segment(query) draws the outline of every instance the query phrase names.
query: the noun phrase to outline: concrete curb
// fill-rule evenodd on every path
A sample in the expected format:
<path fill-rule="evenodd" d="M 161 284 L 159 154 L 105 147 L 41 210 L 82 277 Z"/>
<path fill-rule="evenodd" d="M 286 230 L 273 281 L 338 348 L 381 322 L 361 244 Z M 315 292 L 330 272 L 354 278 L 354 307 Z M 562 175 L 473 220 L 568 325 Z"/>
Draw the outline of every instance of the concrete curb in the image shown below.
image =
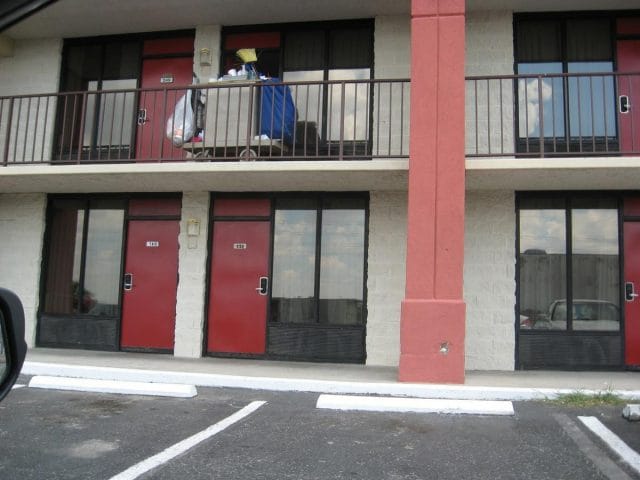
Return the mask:
<path fill-rule="evenodd" d="M 490 415 L 511 416 L 515 414 L 512 403 L 507 401 L 428 399 L 381 397 L 334 395 L 320 395 L 317 401 L 316 407 L 323 409 L 358 411 L 390 412 L 405 413 L 410 412 L 419 413 Z"/>
<path fill-rule="evenodd" d="M 34 388 L 104 393 L 156 396 L 186 398 L 190 398 L 196 396 L 197 392 L 194 385 L 189 385 L 158 383 L 148 383 L 127 381 L 105 380 L 101 380 L 82 378 L 73 378 L 49 376 L 34 376 L 29 383 L 29 388 Z"/>
<path fill-rule="evenodd" d="M 561 394 L 572 393 L 577 389 L 530 388 L 424 384 L 377 382 L 358 382 L 268 377 L 259 377 L 183 372 L 84 366 L 35 362 L 24 362 L 22 373 L 26 375 L 41 375 L 110 380 L 184 384 L 206 387 L 220 387 L 278 391 L 294 391 L 318 393 L 349 394 L 444 399 L 489 400 L 504 400 L 515 401 L 549 399 Z M 640 398 L 640 390 L 615 390 L 611 392 L 625 399 Z M 579 390 L 586 394 L 602 393 L 602 390 Z"/>

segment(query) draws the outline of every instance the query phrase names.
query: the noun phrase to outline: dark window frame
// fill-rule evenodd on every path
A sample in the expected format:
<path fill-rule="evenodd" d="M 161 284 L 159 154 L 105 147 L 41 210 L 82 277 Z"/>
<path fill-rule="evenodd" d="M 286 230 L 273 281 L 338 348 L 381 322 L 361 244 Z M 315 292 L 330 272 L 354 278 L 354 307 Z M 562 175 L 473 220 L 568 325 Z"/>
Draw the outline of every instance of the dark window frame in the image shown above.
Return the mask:
<path fill-rule="evenodd" d="M 533 136 L 528 134 L 520 135 L 520 108 L 519 81 L 514 82 L 515 116 L 515 133 L 514 137 L 516 152 L 538 152 L 541 148 L 540 141 L 544 141 L 544 150 L 554 153 L 568 153 L 586 148 L 588 152 L 592 149 L 607 151 L 617 149 L 619 132 L 616 101 L 617 95 L 617 84 L 613 81 L 613 132 L 606 132 L 606 135 L 585 134 L 571 135 L 572 125 L 571 120 L 572 110 L 570 103 L 570 87 L 568 78 L 563 78 L 561 91 L 562 107 L 563 135 L 557 135 L 553 131 L 551 136 L 547 136 L 543 133 Z M 520 62 L 518 56 L 519 51 L 518 38 L 518 27 L 520 23 L 535 20 L 541 21 L 558 22 L 560 30 L 560 46 L 559 59 L 550 63 L 560 63 L 562 74 L 569 74 L 568 45 L 567 25 L 572 20 L 606 20 L 609 24 L 610 60 L 612 66 L 611 73 L 615 73 L 617 69 L 616 41 L 617 37 L 616 19 L 625 16 L 624 12 L 573 12 L 547 13 L 525 13 L 513 15 L 513 22 L 514 72 L 519 75 L 519 63 L 533 64 L 538 63 L 542 65 L 551 61 L 537 61 Z M 593 60 L 595 64 L 604 60 Z M 593 73 L 606 73 L 594 71 Z"/>
<path fill-rule="evenodd" d="M 123 45 L 127 44 L 134 45 L 137 50 L 136 66 L 135 71 L 136 89 L 140 88 L 143 60 L 149 58 L 165 58 L 187 56 L 193 57 L 194 51 L 163 55 L 144 54 L 144 41 L 149 40 L 156 40 L 189 36 L 195 37 L 195 30 L 190 29 L 166 32 L 156 32 L 137 34 L 112 35 L 64 39 L 63 44 L 59 84 L 59 93 L 64 94 L 74 95 L 73 104 L 82 100 L 82 95 L 86 92 L 95 92 L 95 107 L 91 137 L 89 148 L 81 153 L 80 158 L 87 159 L 105 157 L 116 159 L 120 157 L 130 157 L 132 149 L 135 153 L 137 129 L 135 120 L 132 124 L 130 145 L 109 145 L 109 152 L 101 152 L 102 146 L 98 145 L 99 116 L 102 109 L 102 87 L 105 80 L 128 79 L 121 75 L 115 76 L 105 74 L 106 52 L 109 45 L 118 44 Z M 95 91 L 89 91 L 86 86 L 78 90 L 68 87 L 69 80 L 68 76 L 69 70 L 70 50 L 79 47 L 94 47 L 100 50 L 100 66 L 97 81 L 97 87 Z M 77 135 L 83 134 L 79 130 L 81 123 L 72 118 L 71 130 L 67 135 L 66 114 L 63 102 L 58 102 L 58 110 L 56 114 L 54 155 L 62 162 L 76 161 L 78 154 L 78 140 Z M 134 115 L 138 108 L 139 99 L 137 92 L 134 97 Z M 78 111 L 76 115 L 82 113 Z M 68 141 L 69 145 L 64 144 Z"/>
<path fill-rule="evenodd" d="M 283 325 L 331 327 L 339 328 L 344 327 L 364 327 L 366 323 L 366 314 L 367 292 L 366 286 L 367 276 L 367 260 L 369 229 L 369 195 L 361 193 L 331 194 L 317 194 L 302 193 L 296 194 L 277 195 L 273 197 L 272 206 L 272 234 L 270 271 L 273 276 L 275 257 L 274 253 L 275 215 L 278 208 L 276 200 L 292 198 L 297 198 L 314 201 L 316 215 L 315 238 L 314 285 L 314 322 L 290 322 L 274 321 L 271 307 L 273 299 L 272 295 L 273 287 L 269 293 L 269 310 L 267 320 L 267 325 Z M 362 208 L 364 215 L 363 255 L 362 302 L 361 313 L 362 323 L 344 324 L 328 322 L 321 322 L 320 307 L 321 266 L 322 258 L 322 240 L 323 210 L 325 210 L 325 202 L 340 199 L 361 201 L 364 206 L 357 209 Z M 337 210 L 349 210 L 349 208 L 331 208 Z"/>
<path fill-rule="evenodd" d="M 593 335 L 618 336 L 624 333 L 624 294 L 623 290 L 624 280 L 623 219 L 623 197 L 617 192 L 608 192 L 601 194 L 590 192 L 574 191 L 576 192 L 516 192 L 515 212 L 516 216 L 516 236 L 515 241 L 516 267 L 515 271 L 516 289 L 515 319 L 516 337 L 520 335 L 534 335 L 543 332 L 550 335 Z M 521 291 L 520 276 L 521 265 L 520 236 L 521 232 L 520 223 L 520 211 L 527 208 L 522 208 L 522 202 L 531 199 L 551 199 L 563 202 L 563 209 L 565 213 L 565 252 L 566 257 L 565 264 L 566 274 L 565 285 L 567 312 L 572 311 L 573 303 L 573 265 L 572 261 L 573 253 L 572 217 L 571 213 L 574 208 L 571 202 L 577 198 L 586 199 L 607 198 L 616 204 L 617 213 L 618 257 L 618 302 L 620 327 L 618 331 L 574 330 L 572 324 L 572 315 L 567 315 L 567 328 L 563 330 L 529 330 L 520 328 L 520 295 Z"/>
<path fill-rule="evenodd" d="M 375 27 L 375 19 L 355 19 L 350 20 L 315 22 L 304 23 L 300 22 L 275 24 L 223 27 L 221 34 L 221 52 L 219 62 L 219 70 L 221 75 L 225 73 L 225 59 L 235 54 L 235 50 L 225 48 L 225 44 L 227 35 L 247 33 L 274 32 L 280 33 L 280 47 L 265 49 L 271 52 L 279 50 L 279 67 L 278 78 L 282 80 L 285 72 L 285 54 L 287 34 L 298 31 L 319 31 L 324 35 L 324 58 L 322 68 L 317 69 L 323 71 L 322 83 L 328 81 L 330 71 L 346 70 L 351 69 L 346 67 L 332 68 L 331 47 L 332 33 L 338 31 L 351 30 L 355 29 L 368 30 L 368 45 L 369 51 L 368 66 L 350 68 L 369 68 L 369 74 L 368 80 L 374 79 L 375 55 L 374 49 Z M 367 104 L 367 112 L 368 128 L 366 132 L 366 140 L 343 139 L 343 151 L 349 155 L 358 156 L 362 153 L 366 156 L 371 150 L 373 134 L 374 89 L 370 88 Z M 322 88 L 321 103 L 322 118 L 317 132 L 328 156 L 335 155 L 340 149 L 339 142 L 328 138 L 330 131 L 328 109 L 330 101 L 328 88 Z M 288 70 L 292 72 L 305 70 Z"/>

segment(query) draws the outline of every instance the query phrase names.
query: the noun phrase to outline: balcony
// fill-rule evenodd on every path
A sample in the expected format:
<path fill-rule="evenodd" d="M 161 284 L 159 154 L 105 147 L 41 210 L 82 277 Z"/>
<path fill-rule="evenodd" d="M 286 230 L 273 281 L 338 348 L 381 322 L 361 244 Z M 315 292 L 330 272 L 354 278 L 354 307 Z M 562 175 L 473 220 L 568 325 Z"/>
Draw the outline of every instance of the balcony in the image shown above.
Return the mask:
<path fill-rule="evenodd" d="M 640 93 L 640 74 L 622 73 L 531 75 L 468 78 L 466 84 L 466 154 L 468 158 L 485 157 L 520 157 L 524 158 L 618 156 L 637 156 L 640 152 L 640 115 L 631 108 L 631 99 Z"/>
<path fill-rule="evenodd" d="M 167 124 L 179 127 L 184 119 L 171 113 L 187 89 L 115 89 L 27 96 L 0 97 L 0 165 L 7 167 L 0 184 L 4 191 L 77 191 L 84 180 L 76 178 L 82 168 L 88 172 L 84 188 L 120 191 L 159 188 L 169 191 L 184 189 L 285 189 L 406 189 L 407 158 L 409 154 L 410 81 L 390 80 L 269 83 L 221 82 L 190 87 L 189 92 L 204 101 L 196 116 L 202 131 L 198 137 L 176 147 L 166 136 Z M 467 189 L 605 189 L 636 188 L 640 181 L 640 119 L 633 107 L 639 90 L 640 74 L 602 73 L 584 74 L 472 77 L 466 78 L 466 125 Z M 48 176 L 51 166 L 66 166 L 67 181 L 53 184 Z M 142 185 L 129 177 L 148 171 L 148 177 Z M 176 179 L 183 174 L 182 184 Z"/>
<path fill-rule="evenodd" d="M 287 161 L 310 160 L 362 160 L 408 158 L 409 112 L 409 80 L 370 80 L 357 81 L 294 82 L 282 83 L 240 81 L 221 82 L 184 88 L 144 89 L 121 89 L 7 97 L 0 97 L 0 162 L 3 166 L 135 163 L 196 161 L 201 162 L 223 162 L 245 160 Z"/>

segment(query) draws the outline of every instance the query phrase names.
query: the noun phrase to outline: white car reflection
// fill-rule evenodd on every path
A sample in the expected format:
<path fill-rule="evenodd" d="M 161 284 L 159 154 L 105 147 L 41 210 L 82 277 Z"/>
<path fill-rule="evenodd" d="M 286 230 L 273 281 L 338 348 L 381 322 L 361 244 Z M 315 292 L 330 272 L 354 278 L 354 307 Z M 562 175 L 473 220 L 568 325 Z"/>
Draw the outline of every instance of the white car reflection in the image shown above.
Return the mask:
<path fill-rule="evenodd" d="M 573 330 L 608 331 L 618 331 L 620 326 L 620 308 L 615 304 L 608 301 L 588 299 L 575 299 L 572 303 L 572 324 Z M 551 302 L 548 312 L 548 322 L 536 323 L 536 328 L 547 328 L 555 330 L 567 330 L 567 301 L 563 299 Z"/>

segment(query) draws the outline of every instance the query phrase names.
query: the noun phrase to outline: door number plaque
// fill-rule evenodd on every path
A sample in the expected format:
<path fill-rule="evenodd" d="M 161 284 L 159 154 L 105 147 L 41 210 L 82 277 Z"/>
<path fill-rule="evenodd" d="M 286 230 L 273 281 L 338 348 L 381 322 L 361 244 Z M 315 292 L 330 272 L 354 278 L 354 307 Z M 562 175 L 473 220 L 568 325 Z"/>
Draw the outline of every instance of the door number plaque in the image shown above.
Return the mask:
<path fill-rule="evenodd" d="M 159 241 L 147 241 L 146 243 L 146 247 L 151 248 L 155 248 L 159 247 Z"/>
<path fill-rule="evenodd" d="M 234 243 L 233 246 L 234 249 L 237 250 L 246 250 L 247 248 L 247 244 L 245 243 Z"/>

